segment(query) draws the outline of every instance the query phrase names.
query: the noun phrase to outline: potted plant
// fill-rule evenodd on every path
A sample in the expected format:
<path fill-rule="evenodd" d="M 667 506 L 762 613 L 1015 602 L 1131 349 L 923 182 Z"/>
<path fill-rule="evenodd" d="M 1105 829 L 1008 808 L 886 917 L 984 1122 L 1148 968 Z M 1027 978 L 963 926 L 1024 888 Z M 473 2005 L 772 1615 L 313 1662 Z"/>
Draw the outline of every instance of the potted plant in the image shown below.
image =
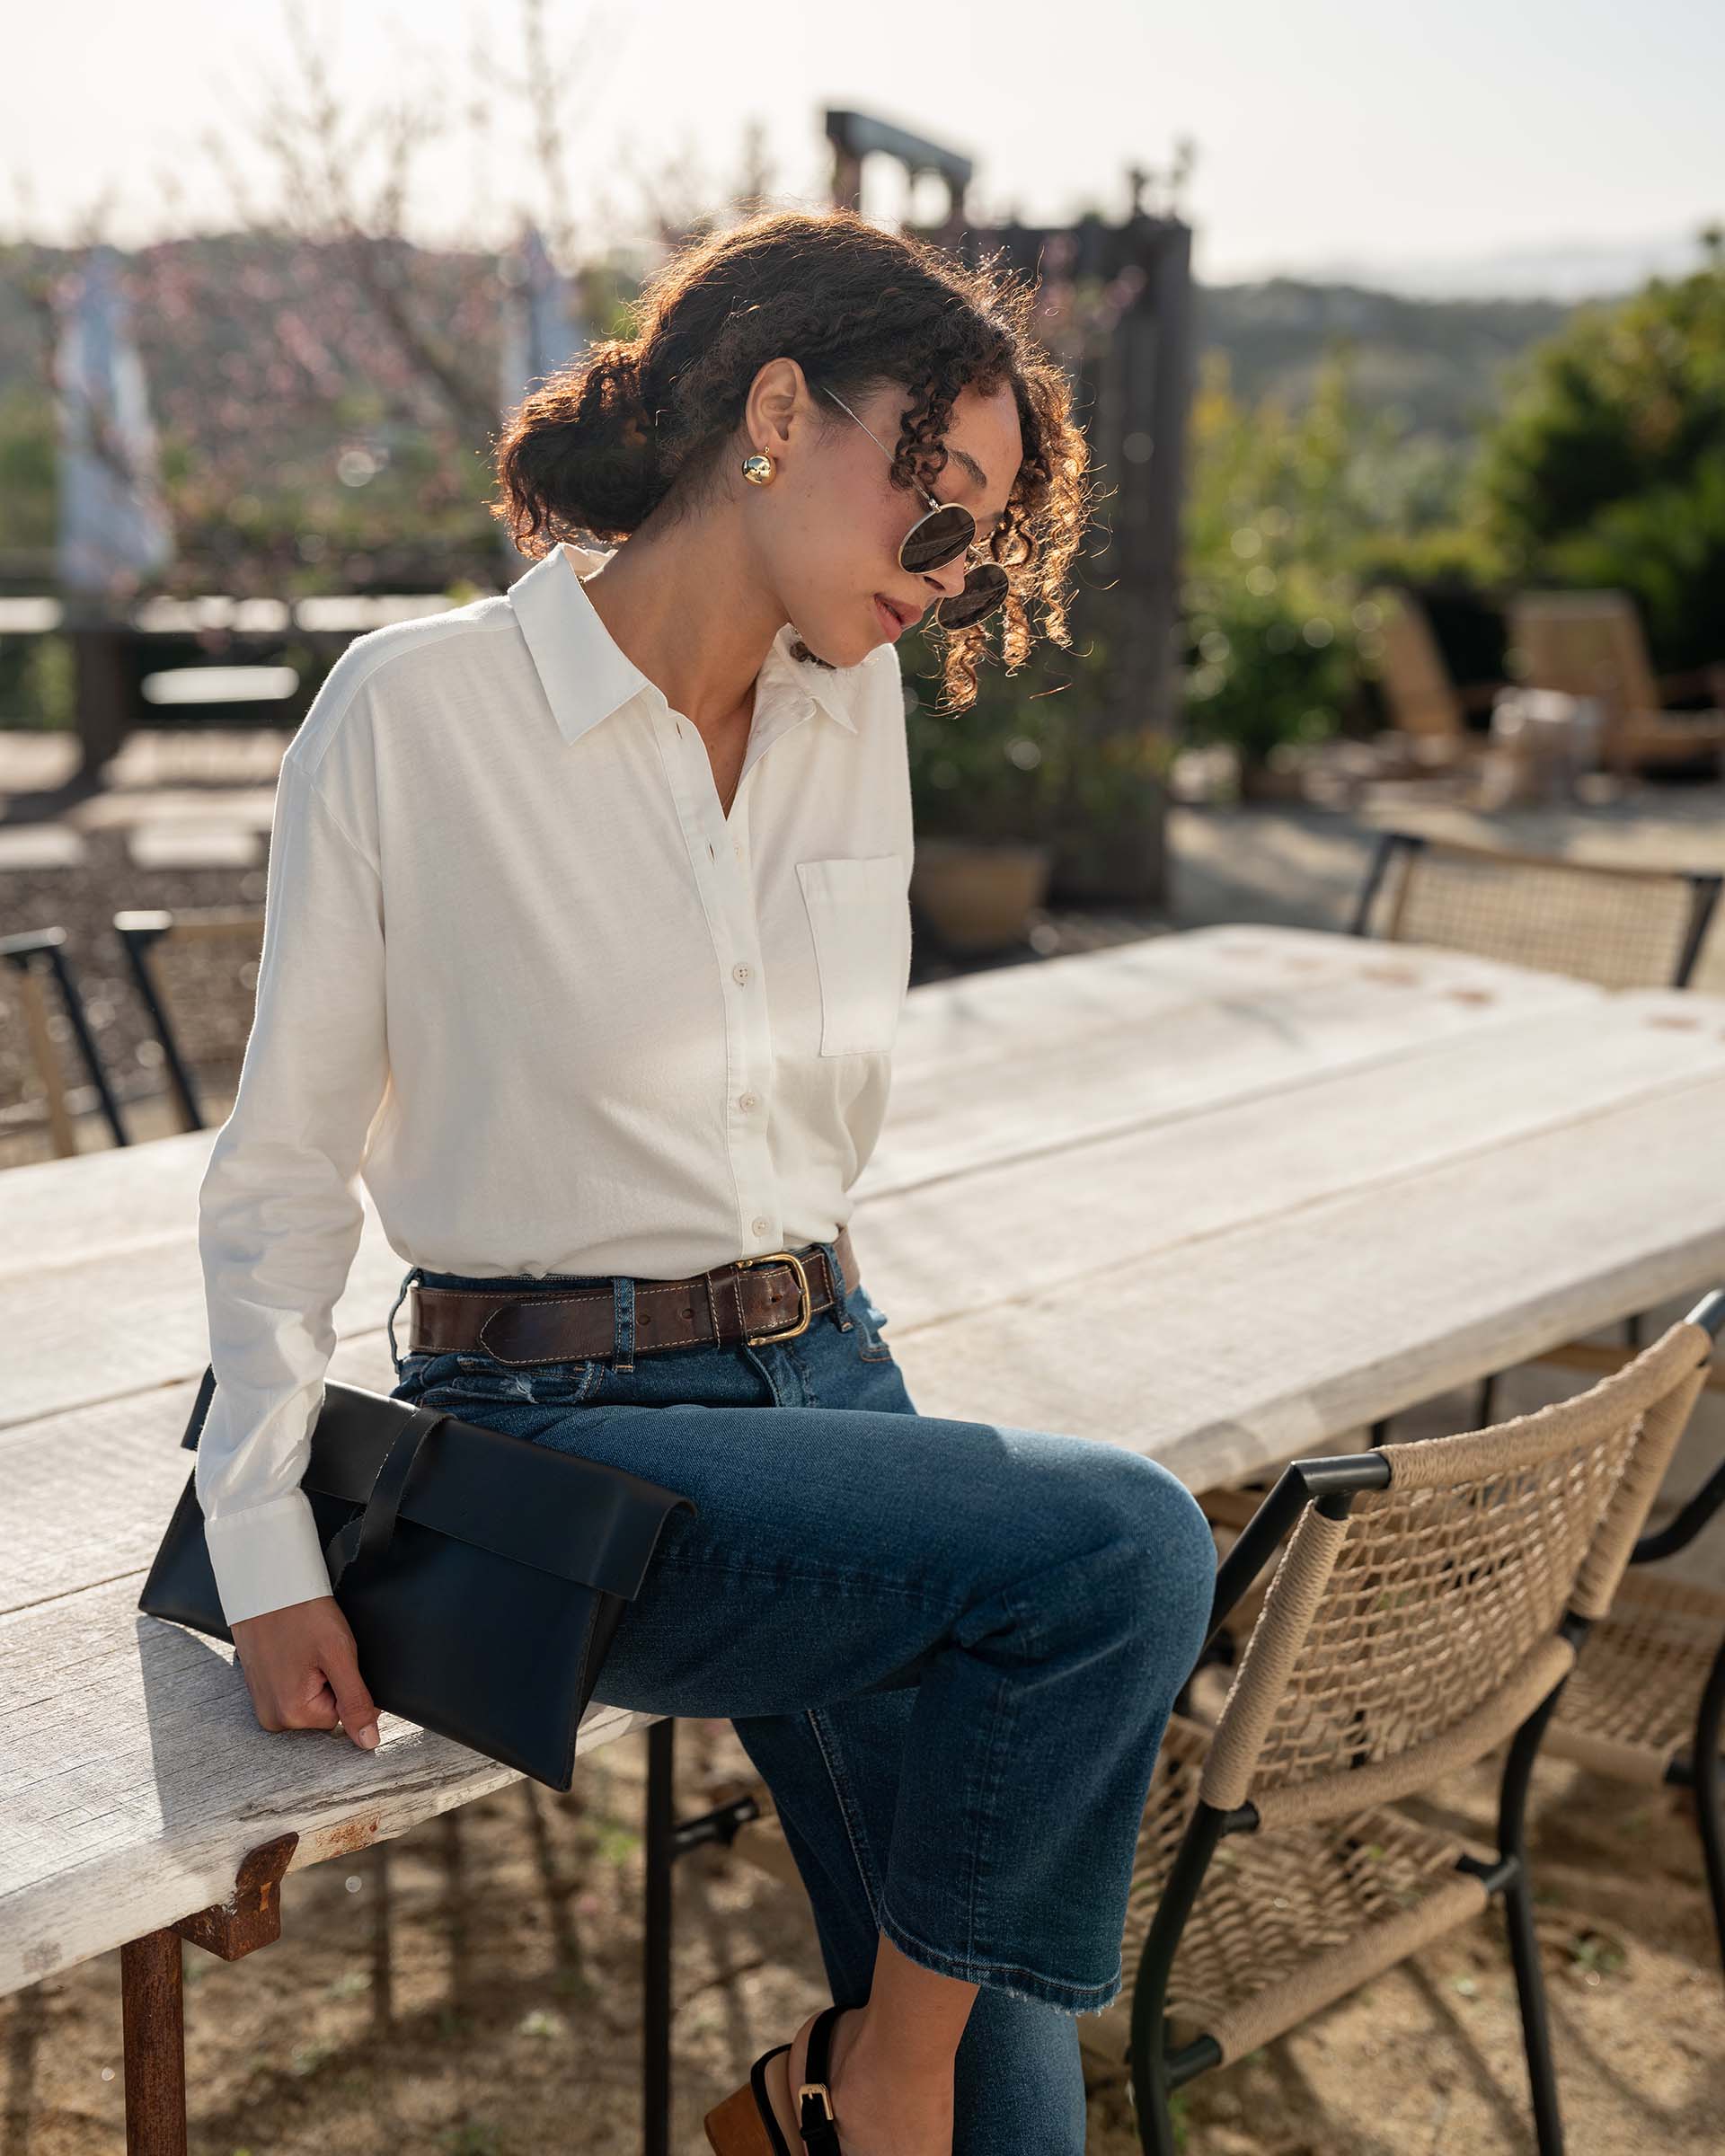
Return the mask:
<path fill-rule="evenodd" d="M 1034 725 L 997 682 L 986 685 L 969 711 L 943 716 L 925 708 L 907 681 L 907 731 L 916 831 L 916 858 L 910 886 L 910 898 L 940 941 L 954 952 L 992 950 L 1023 938 L 1031 914 L 1046 897 L 1053 850 L 1038 835 L 1043 782 L 1038 774 L 1044 753 Z"/>

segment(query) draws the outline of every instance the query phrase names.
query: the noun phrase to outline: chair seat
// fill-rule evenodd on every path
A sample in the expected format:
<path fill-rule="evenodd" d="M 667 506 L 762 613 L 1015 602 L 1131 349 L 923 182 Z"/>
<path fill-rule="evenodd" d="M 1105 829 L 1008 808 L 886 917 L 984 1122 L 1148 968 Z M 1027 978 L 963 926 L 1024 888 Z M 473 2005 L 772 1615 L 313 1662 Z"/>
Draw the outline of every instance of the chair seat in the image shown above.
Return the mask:
<path fill-rule="evenodd" d="M 1489 1896 L 1479 1878 L 1455 1869 L 1464 1853 L 1491 1862 L 1494 1852 L 1422 1825 L 1392 1807 L 1374 1807 L 1340 1823 L 1229 1835 L 1218 1846 L 1181 1940 L 1169 1992 L 1168 2017 L 1174 2047 L 1203 2034 L 1216 2039 L 1225 2061 L 1247 2053 L 1486 1908 Z M 1128 1901 L 1123 1948 L 1127 1991 L 1099 2020 L 1092 2046 L 1123 2062 L 1129 2052 L 1130 1995 L 1139 1955 L 1198 1795 L 1209 1733 L 1200 1723 L 1172 1718 L 1146 1803 Z"/>
<path fill-rule="evenodd" d="M 1702 1692 L 1725 1636 L 1725 1594 L 1676 1580 L 1631 1571 L 1621 1582 L 1608 1616 L 1595 1625 L 1548 1727 L 1545 1749 L 1616 1779 L 1653 1785 L 1664 1782 L 1674 1762 L 1686 1756 L 1693 1741 Z"/>

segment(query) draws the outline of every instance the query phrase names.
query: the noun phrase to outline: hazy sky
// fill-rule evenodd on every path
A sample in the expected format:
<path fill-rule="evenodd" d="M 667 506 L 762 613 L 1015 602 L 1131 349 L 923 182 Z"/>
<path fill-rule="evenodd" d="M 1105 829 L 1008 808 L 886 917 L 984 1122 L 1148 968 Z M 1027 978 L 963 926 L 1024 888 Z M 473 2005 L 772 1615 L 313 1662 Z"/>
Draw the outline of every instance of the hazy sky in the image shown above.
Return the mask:
<path fill-rule="evenodd" d="M 1441 9 L 1402 0 L 1234 0 L 1226 6 L 1140 0 L 902 9 L 699 0 L 549 0 L 552 54 L 574 60 L 569 169 L 573 208 L 591 215 L 602 188 L 627 228 L 631 173 L 681 158 L 717 180 L 739 171 L 746 124 L 762 125 L 776 190 L 813 204 L 826 199 L 825 105 L 853 106 L 967 153 L 977 163 L 971 209 L 1057 222 L 1088 204 L 1119 215 L 1129 163 L 1165 171 L 1182 135 L 1196 144 L 1184 209 L 1196 226 L 1198 274 L 1210 281 L 1345 263 L 1384 266 L 1682 241 L 1725 210 L 1725 5 L 1694 0 L 1448 0 Z M 269 201 L 279 191 L 260 146 L 260 120 L 298 71 L 282 0 L 27 0 L 8 16 L 0 85 L 0 223 L 63 238 L 105 197 L 122 243 L 169 227 L 221 222 L 231 194 L 199 139 L 214 130 Z M 502 212 L 533 199 L 534 176 L 510 135 L 527 132 L 522 108 L 499 89 L 493 147 L 480 149 L 461 115 L 482 80 L 475 54 L 515 77 L 526 64 L 517 0 L 306 0 L 300 13 L 356 118 L 389 96 L 444 102 L 451 131 L 423 155 L 410 224 L 423 236 L 494 230 Z M 893 216 L 907 199 L 897 167 L 871 159 L 863 208 Z M 170 212 L 164 174 L 181 190 Z"/>

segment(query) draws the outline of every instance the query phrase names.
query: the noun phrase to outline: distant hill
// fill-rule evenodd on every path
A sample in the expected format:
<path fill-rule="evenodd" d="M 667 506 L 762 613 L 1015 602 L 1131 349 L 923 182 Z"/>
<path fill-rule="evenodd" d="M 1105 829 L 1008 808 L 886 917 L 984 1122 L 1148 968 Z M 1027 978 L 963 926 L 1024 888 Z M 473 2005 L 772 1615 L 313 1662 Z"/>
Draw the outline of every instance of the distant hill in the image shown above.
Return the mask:
<path fill-rule="evenodd" d="M 1699 268 L 1704 249 L 1699 232 L 1609 242 L 1589 239 L 1524 243 L 1473 254 L 1445 256 L 1397 255 L 1393 261 L 1342 255 L 1243 265 L 1221 284 L 1282 277 L 1314 286 L 1343 285 L 1426 299 L 1546 298 L 1566 304 L 1626 296 L 1656 276 L 1676 279 Z"/>
<path fill-rule="evenodd" d="M 1540 299 L 1423 300 L 1347 284 L 1326 285 L 1278 277 L 1263 282 L 1199 287 L 1196 319 L 1199 348 L 1218 348 L 1228 353 L 1234 393 L 1250 402 L 1272 393 L 1296 405 L 1305 402 L 1325 349 L 1339 340 L 1351 345 L 1357 393 L 1370 406 L 1400 409 L 1411 431 L 1430 432 L 1459 444 L 1493 417 L 1501 400 L 1503 368 L 1527 347 L 1555 331 L 1573 310 L 1565 302 Z"/>

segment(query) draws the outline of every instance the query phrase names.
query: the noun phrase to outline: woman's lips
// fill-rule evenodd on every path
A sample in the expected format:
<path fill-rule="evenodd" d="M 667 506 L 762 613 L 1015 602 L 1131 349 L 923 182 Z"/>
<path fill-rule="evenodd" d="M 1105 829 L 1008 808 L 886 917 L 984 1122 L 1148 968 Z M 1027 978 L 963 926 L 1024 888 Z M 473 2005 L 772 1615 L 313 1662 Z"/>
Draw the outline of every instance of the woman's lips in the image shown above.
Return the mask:
<path fill-rule="evenodd" d="M 889 606 L 879 595 L 875 595 L 873 602 L 878 617 L 889 637 L 894 641 L 902 633 L 906 624 Z"/>

